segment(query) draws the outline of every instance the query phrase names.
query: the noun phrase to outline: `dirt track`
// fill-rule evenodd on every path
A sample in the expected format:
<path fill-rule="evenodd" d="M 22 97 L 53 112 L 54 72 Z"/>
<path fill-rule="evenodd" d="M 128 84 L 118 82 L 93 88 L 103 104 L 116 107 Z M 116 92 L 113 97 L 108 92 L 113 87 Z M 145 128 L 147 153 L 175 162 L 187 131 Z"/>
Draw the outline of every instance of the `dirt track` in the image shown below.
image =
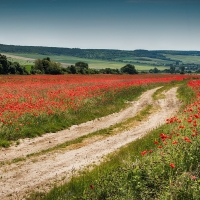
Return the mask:
<path fill-rule="evenodd" d="M 154 102 L 151 97 L 151 96 L 157 89 L 150 90 L 144 93 L 139 100 L 131 103 L 129 108 L 118 113 L 117 113 L 76 126 L 74 126 L 67 130 L 61 131 L 57 133 L 50 133 L 38 138 L 22 140 L 19 146 L 1 150 L 0 155 L 1 161 L 6 161 L 25 156 L 29 154 L 53 147 L 66 141 L 69 141 L 86 134 L 105 128 L 129 118 L 134 116 L 139 111 L 149 104 L 152 104 L 160 107 L 159 111 L 149 116 L 148 119 L 142 122 L 137 126 L 127 131 L 124 131 L 116 135 L 105 138 L 98 138 L 95 140 L 88 140 L 88 143 L 78 148 L 74 148 L 63 151 L 59 150 L 48 153 L 32 158 L 28 158 L 24 161 L 2 166 L 0 169 L 1 176 L 0 183 L 0 197 L 3 199 L 22 199 L 23 195 L 34 189 L 38 188 L 42 190 L 48 190 L 55 182 L 61 180 L 63 178 L 62 182 L 68 181 L 74 172 L 94 163 L 100 162 L 104 156 L 115 151 L 121 147 L 131 142 L 136 139 L 141 137 L 148 132 L 153 129 L 164 123 L 167 118 L 173 115 L 178 108 L 180 104 L 176 97 L 176 92 L 177 88 L 174 88 L 165 93 L 166 98 Z M 12 197 L 7 195 L 12 194 Z"/>

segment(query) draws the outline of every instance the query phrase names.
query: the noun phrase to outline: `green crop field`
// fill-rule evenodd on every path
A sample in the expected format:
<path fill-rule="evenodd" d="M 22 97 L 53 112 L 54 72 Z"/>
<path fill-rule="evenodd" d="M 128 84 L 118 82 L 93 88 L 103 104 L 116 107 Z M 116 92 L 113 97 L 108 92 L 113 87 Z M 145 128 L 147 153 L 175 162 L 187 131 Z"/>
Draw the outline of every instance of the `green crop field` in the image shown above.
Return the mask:
<path fill-rule="evenodd" d="M 59 55 L 61 56 L 52 55 L 32 54 L 14 54 L 9 53 L 9 55 L 11 55 L 18 56 L 26 58 L 30 58 L 30 60 L 25 60 L 18 58 L 9 58 L 10 61 L 14 62 L 14 61 L 18 62 L 22 65 L 29 65 L 34 64 L 33 60 L 31 59 L 36 59 L 41 58 L 39 59 L 46 57 L 50 57 L 52 61 L 63 63 L 63 65 L 73 65 L 77 62 L 82 61 L 88 63 L 90 68 L 97 69 L 111 68 L 112 69 L 119 69 L 131 61 L 133 60 L 129 60 L 127 59 L 132 59 L 127 57 L 125 62 L 119 62 L 100 60 L 90 59 L 80 58 L 71 56 Z M 135 66 L 137 70 L 147 70 L 152 69 L 155 67 L 150 65 L 156 63 L 157 62 L 153 61 L 151 63 L 147 61 L 148 62 L 140 63 L 134 63 Z M 164 70 L 162 69 L 168 68 L 161 65 L 159 66 L 155 66 L 160 70 Z M 157 59 L 153 59 L 151 60 L 155 60 Z M 136 60 L 136 62 L 138 61 L 140 60 Z"/>
<path fill-rule="evenodd" d="M 194 56 L 186 55 L 188 56 L 184 55 L 178 55 L 164 54 L 165 57 L 166 55 L 166 57 L 171 59 L 174 60 L 179 60 L 183 62 L 184 63 L 189 63 L 200 64 L 200 56 Z"/>
<path fill-rule="evenodd" d="M 32 65 L 35 63 L 33 61 L 29 60 L 24 60 L 16 58 L 7 57 L 9 61 L 13 62 L 17 62 L 21 64 L 22 65 Z"/>
<path fill-rule="evenodd" d="M 115 59 L 116 61 L 123 60 L 125 62 L 132 62 L 137 64 L 138 62 L 144 64 L 150 65 L 155 64 L 171 64 L 175 61 L 164 60 L 155 58 L 143 57 L 122 57 Z"/>

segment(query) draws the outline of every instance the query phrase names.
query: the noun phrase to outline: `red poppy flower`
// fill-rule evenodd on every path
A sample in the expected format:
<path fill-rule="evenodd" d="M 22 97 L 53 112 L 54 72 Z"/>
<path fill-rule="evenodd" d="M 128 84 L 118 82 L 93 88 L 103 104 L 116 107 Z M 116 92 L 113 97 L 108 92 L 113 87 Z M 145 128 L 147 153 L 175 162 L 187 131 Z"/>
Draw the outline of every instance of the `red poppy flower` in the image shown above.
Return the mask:
<path fill-rule="evenodd" d="M 155 140 L 154 143 L 155 144 L 159 144 L 159 142 Z"/>
<path fill-rule="evenodd" d="M 141 153 L 142 157 L 143 156 L 149 151 L 146 150 L 142 152 Z"/>
<path fill-rule="evenodd" d="M 170 163 L 170 167 L 173 168 L 175 168 L 175 164 L 174 163 Z"/>

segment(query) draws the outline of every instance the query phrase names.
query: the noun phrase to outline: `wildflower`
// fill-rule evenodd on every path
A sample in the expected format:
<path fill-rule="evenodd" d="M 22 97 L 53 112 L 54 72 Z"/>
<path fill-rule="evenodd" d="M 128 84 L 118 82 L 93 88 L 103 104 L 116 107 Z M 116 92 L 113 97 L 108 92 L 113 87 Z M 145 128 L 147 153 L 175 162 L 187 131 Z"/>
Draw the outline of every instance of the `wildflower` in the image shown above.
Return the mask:
<path fill-rule="evenodd" d="M 198 135 L 197 132 L 196 134 L 193 134 L 190 136 L 194 137 Z"/>
<path fill-rule="evenodd" d="M 173 168 L 175 168 L 175 164 L 174 163 L 170 163 L 170 167 Z"/>
<path fill-rule="evenodd" d="M 154 143 L 155 144 L 159 144 L 159 142 L 155 140 Z"/>
<path fill-rule="evenodd" d="M 191 179 L 194 180 L 198 179 L 197 178 L 196 176 L 191 175 Z"/>
<path fill-rule="evenodd" d="M 173 141 L 172 144 L 178 144 L 178 142 L 177 141 Z"/>
<path fill-rule="evenodd" d="M 93 189 L 94 189 L 94 187 L 91 183 L 90 188 Z"/>
<path fill-rule="evenodd" d="M 162 148 L 162 146 L 158 146 L 158 148 Z"/>
<path fill-rule="evenodd" d="M 188 137 L 184 137 L 184 139 L 186 142 L 191 143 L 191 141 Z"/>
<path fill-rule="evenodd" d="M 142 152 L 141 153 L 142 157 L 143 156 L 149 151 L 146 150 Z"/>
<path fill-rule="evenodd" d="M 167 139 L 168 137 L 168 136 L 162 133 L 161 132 L 160 137 L 163 141 Z"/>
<path fill-rule="evenodd" d="M 154 152 L 152 151 L 154 150 L 149 150 L 150 153 Z"/>

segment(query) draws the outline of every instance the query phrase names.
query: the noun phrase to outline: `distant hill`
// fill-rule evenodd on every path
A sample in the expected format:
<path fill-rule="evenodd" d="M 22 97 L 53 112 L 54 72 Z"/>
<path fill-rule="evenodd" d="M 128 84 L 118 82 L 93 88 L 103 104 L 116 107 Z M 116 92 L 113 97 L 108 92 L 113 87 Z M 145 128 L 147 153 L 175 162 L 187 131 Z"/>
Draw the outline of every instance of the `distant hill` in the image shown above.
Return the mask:
<path fill-rule="evenodd" d="M 160 50 L 156 51 L 140 50 L 133 50 L 133 51 L 105 49 L 90 49 L 68 48 L 51 47 L 33 46 L 22 46 L 10 45 L 0 44 L 0 52 L 9 53 L 28 53 L 32 54 L 53 55 L 64 55 L 90 59 L 96 59 L 112 61 L 120 61 L 120 58 L 129 57 L 142 57 L 142 59 L 149 58 L 159 59 L 164 60 L 168 60 L 172 61 L 171 59 L 166 57 L 164 54 L 181 55 L 183 55 L 200 56 L 200 51 L 166 51 Z"/>

